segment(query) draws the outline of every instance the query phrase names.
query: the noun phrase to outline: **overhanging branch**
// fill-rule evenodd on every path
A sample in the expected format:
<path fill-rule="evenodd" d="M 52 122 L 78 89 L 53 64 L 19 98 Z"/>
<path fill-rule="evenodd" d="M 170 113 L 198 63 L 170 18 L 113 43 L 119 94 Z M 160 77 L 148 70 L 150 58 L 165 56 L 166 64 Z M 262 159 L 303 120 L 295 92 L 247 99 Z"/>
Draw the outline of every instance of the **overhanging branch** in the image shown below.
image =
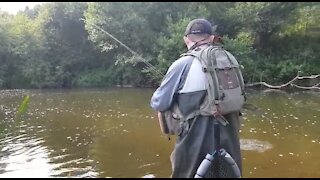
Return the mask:
<path fill-rule="evenodd" d="M 293 78 L 293 79 L 286 83 L 281 85 L 271 85 L 263 81 L 259 82 L 256 82 L 249 84 L 244 85 L 247 87 L 252 87 L 260 85 L 262 85 L 268 88 L 273 89 L 281 89 L 289 86 L 294 87 L 299 89 L 310 90 L 320 90 L 320 82 L 314 85 L 309 87 L 305 86 L 301 86 L 293 83 L 297 80 L 308 79 L 315 79 L 319 77 L 320 77 L 320 74 L 307 76 L 300 76 L 300 72 L 298 72 L 297 76 Z"/>

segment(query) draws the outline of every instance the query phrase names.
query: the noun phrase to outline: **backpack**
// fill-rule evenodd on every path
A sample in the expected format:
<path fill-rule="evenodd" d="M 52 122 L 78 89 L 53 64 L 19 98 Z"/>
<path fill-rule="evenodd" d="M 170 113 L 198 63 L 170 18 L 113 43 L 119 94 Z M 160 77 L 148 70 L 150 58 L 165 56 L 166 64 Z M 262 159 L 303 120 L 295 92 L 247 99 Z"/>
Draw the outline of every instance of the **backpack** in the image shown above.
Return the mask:
<path fill-rule="evenodd" d="M 232 54 L 225 50 L 222 46 L 216 45 L 211 45 L 204 49 L 197 48 L 182 55 L 183 56 L 190 55 L 194 57 L 201 62 L 203 71 L 205 72 L 207 78 L 206 87 L 208 95 L 209 104 L 208 108 L 213 112 L 213 115 L 217 113 L 223 115 L 235 112 L 240 112 L 241 109 L 246 99 L 244 88 L 244 82 L 239 63 L 237 61 Z"/>
<path fill-rule="evenodd" d="M 244 83 L 241 71 L 240 66 L 235 58 L 221 46 L 210 45 L 210 46 L 204 49 L 197 48 L 181 55 L 182 56 L 192 56 L 201 62 L 203 71 L 205 72 L 207 79 L 206 85 L 207 93 L 207 97 L 202 103 L 199 110 L 185 116 L 183 116 L 177 104 L 175 102 L 170 109 L 164 112 L 160 112 L 158 115 L 159 122 L 162 133 L 170 135 L 178 135 L 184 123 L 190 119 L 198 115 L 209 116 L 224 115 L 240 111 L 246 99 L 244 88 Z"/>

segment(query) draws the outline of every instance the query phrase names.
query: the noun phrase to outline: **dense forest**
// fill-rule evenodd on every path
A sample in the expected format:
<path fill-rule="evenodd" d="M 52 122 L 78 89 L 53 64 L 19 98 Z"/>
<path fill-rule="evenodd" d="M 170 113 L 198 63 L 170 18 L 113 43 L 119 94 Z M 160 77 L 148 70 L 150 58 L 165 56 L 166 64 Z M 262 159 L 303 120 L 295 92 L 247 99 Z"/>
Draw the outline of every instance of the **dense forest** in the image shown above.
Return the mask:
<path fill-rule="evenodd" d="M 320 74 L 319 46 L 320 34 L 320 3 L 316 2 L 164 2 L 70 2 L 66 3 L 56 2 L 54 3 L 45 3 L 12 15 L 0 10 L 0 89 L 23 88 L 60 88 L 83 87 L 103 87 L 119 85 L 129 85 L 141 87 L 158 85 L 162 78 L 152 67 L 156 67 L 163 75 L 171 63 L 177 59 L 186 49 L 182 37 L 186 26 L 189 21 L 195 18 L 203 17 L 218 25 L 217 32 L 223 39 L 225 48 L 235 55 L 238 60 L 244 67 L 243 72 L 246 83 L 263 80 L 267 82 L 277 84 L 286 82 L 296 75 L 299 70 L 305 75 Z M 138 54 L 133 54 L 97 27 L 101 28 L 118 39 Z"/>

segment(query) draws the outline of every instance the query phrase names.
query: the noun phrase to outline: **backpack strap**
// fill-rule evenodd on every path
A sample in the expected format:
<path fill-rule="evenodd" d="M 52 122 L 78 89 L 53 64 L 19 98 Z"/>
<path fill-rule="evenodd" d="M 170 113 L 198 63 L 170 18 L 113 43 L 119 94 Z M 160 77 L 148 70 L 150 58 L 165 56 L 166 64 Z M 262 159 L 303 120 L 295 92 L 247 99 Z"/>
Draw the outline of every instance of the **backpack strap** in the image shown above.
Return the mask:
<path fill-rule="evenodd" d="M 217 75 L 215 69 L 217 68 L 216 65 L 216 59 L 215 55 L 212 57 L 211 53 L 215 53 L 216 49 L 217 48 L 211 48 L 214 46 L 210 46 L 206 48 L 201 50 L 200 51 L 196 49 L 188 53 L 190 54 L 199 60 L 201 64 L 207 80 L 206 84 L 206 88 L 210 104 L 212 105 L 213 110 L 213 114 L 217 112 L 216 106 L 219 102 L 220 95 L 221 93 L 219 90 L 219 85 Z M 213 58 L 212 59 L 212 61 L 208 61 L 204 60 L 209 58 Z M 209 53 L 207 52 L 210 51 Z M 213 51 L 215 52 L 210 52 Z"/>
<path fill-rule="evenodd" d="M 219 83 L 216 71 L 217 67 L 217 63 L 216 56 L 215 54 L 218 49 L 217 47 L 211 46 L 210 49 L 206 50 L 209 51 L 206 55 L 207 55 L 206 59 L 212 59 L 212 61 L 208 61 L 208 64 L 207 71 L 209 71 L 208 75 L 210 75 L 211 73 L 210 79 L 213 79 L 208 82 L 212 84 L 211 86 L 214 86 L 214 90 L 215 94 L 214 99 L 215 97 L 215 104 L 218 104 L 219 100 L 220 100 L 221 94 L 219 86 Z M 204 61 L 203 59 L 202 61 Z"/>

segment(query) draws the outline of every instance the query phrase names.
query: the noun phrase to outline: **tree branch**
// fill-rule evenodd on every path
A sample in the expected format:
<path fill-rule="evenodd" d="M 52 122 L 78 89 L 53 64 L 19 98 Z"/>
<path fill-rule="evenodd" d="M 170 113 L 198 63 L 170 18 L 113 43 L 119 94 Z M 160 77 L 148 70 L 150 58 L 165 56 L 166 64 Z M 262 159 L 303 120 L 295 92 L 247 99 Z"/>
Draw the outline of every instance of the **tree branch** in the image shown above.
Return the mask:
<path fill-rule="evenodd" d="M 319 77 L 320 77 L 320 74 L 308 76 L 300 76 L 300 72 L 298 72 L 297 76 L 293 78 L 293 79 L 286 83 L 281 85 L 271 85 L 267 83 L 262 81 L 260 82 L 256 82 L 249 84 L 244 85 L 247 87 L 252 87 L 256 86 L 261 85 L 265 86 L 271 89 L 281 89 L 290 85 L 291 87 L 295 87 L 300 89 L 311 90 L 320 90 L 320 82 L 312 86 L 308 87 L 304 86 L 300 86 L 293 83 L 297 80 L 308 79 L 315 79 Z"/>
<path fill-rule="evenodd" d="M 320 90 L 320 87 L 315 86 L 307 87 L 301 86 L 294 84 L 292 84 L 290 85 L 300 89 L 311 90 Z M 319 82 L 318 85 L 320 84 Z"/>
<path fill-rule="evenodd" d="M 320 77 L 320 74 L 316 75 L 306 76 L 300 76 L 296 78 L 300 80 L 301 79 L 314 79 Z"/>

